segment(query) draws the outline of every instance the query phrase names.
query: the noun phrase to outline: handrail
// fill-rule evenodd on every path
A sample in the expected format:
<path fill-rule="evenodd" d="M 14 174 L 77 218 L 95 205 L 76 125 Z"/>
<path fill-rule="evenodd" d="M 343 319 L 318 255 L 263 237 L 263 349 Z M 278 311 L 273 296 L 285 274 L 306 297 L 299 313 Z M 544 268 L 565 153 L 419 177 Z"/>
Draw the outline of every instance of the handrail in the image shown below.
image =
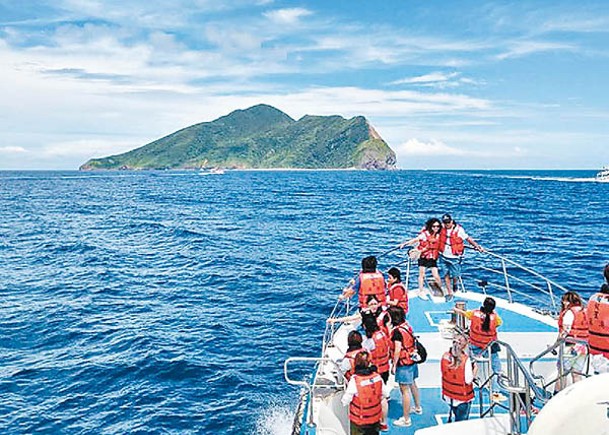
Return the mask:
<path fill-rule="evenodd" d="M 477 282 L 486 295 L 486 286 L 497 287 L 507 292 L 508 300 L 513 303 L 513 295 L 531 299 L 545 305 L 544 301 L 519 290 L 519 286 L 514 283 L 528 286 L 549 297 L 552 306 L 556 311 L 556 303 L 554 295 L 554 289 L 560 289 L 566 293 L 567 289 L 537 272 L 503 256 L 488 250 L 478 253 L 499 260 L 500 268 L 494 269 L 487 266 L 497 266 L 487 261 L 477 265 L 473 264 L 473 270 L 485 271 L 503 275 L 505 281 L 504 285 L 482 281 Z M 321 364 L 330 362 L 338 367 L 337 362 L 324 356 L 327 355 L 328 347 L 332 346 L 336 331 L 341 327 L 328 321 L 323 334 L 321 358 L 297 357 L 288 358 L 284 364 L 284 377 L 289 384 L 303 386 L 309 399 L 307 407 L 308 424 L 313 425 L 313 408 L 312 395 L 315 388 L 316 378 Z M 498 383 L 511 392 L 510 408 L 518 407 L 523 401 L 516 393 L 524 390 L 527 396 L 525 407 L 528 419 L 530 417 L 530 390 L 539 400 L 546 401 L 550 398 L 545 388 L 540 388 L 537 384 L 535 378 L 540 379 L 526 369 L 509 344 L 501 341 L 496 342 L 506 349 L 510 377 L 499 376 Z M 315 377 L 312 382 L 294 380 L 289 377 L 288 370 L 288 364 L 297 361 L 316 362 Z M 329 318 L 338 318 L 342 313 L 348 315 L 357 308 L 357 303 L 351 303 L 349 298 L 339 297 L 332 309 Z M 404 285 L 408 291 L 411 274 L 411 264 L 413 260 L 409 256 L 392 264 L 397 265 L 406 265 Z M 512 267 L 529 274 L 542 280 L 547 290 L 533 280 L 527 282 L 525 278 L 532 279 L 520 273 L 514 273 Z M 336 381 L 342 381 L 340 376 L 334 381 L 336 385 L 323 385 L 327 388 L 344 388 L 344 377 L 342 386 Z M 398 250 L 393 248 L 379 255 L 384 256 Z M 460 278 L 459 283 L 462 291 L 468 291 Z M 519 381 L 521 372 L 524 379 L 524 386 L 520 386 Z M 515 430 L 520 430 L 516 425 L 512 417 L 512 424 Z M 492 374 L 483 385 L 492 381 Z M 463 277 L 468 280 L 470 274 L 466 273 Z M 342 374 L 339 368 L 336 372 Z"/>
<path fill-rule="evenodd" d="M 533 391 L 536 397 L 540 399 L 544 403 L 552 397 L 545 390 L 540 388 L 536 383 L 534 379 L 530 373 L 526 368 L 511 346 L 508 343 L 498 340 L 493 341 L 497 343 L 505 349 L 508 357 L 508 363 L 510 359 L 515 363 L 515 365 L 518 369 L 524 376 L 525 380 L 529 385 Z M 502 382 L 503 378 L 501 376 L 499 379 L 499 384 L 502 386 L 514 387 L 516 386 L 506 385 Z M 492 344 L 492 342 L 489 346 L 489 349 Z"/>
<path fill-rule="evenodd" d="M 548 292 L 542 292 L 549 295 L 552 306 L 556 311 L 556 303 L 552 286 L 553 286 L 565 292 L 569 291 L 565 287 L 548 278 L 533 270 L 523 265 L 491 251 L 484 251 L 484 253 L 501 260 L 504 270 L 504 275 L 506 278 L 506 284 L 508 275 L 505 263 L 508 263 L 526 272 L 543 280 L 546 284 L 548 288 Z M 511 302 L 511 294 L 508 283 L 508 292 Z"/>
<path fill-rule="evenodd" d="M 588 341 L 571 337 L 563 337 L 558 339 L 550 346 L 531 359 L 529 363 L 529 370 L 534 378 L 541 381 L 543 387 L 547 394 L 552 394 L 547 389 L 570 373 L 575 373 L 589 378 L 590 359 L 589 346 Z M 568 344 L 573 344 L 585 346 L 586 363 L 585 372 L 580 372 L 574 371 L 572 366 L 565 374 L 563 362 L 565 357 L 565 346 Z M 558 353 L 557 358 L 559 362 L 558 367 L 558 377 L 546 383 L 545 378 L 541 375 L 537 375 L 533 365 L 538 362 L 542 358 L 549 354 L 555 355 Z"/>
<path fill-rule="evenodd" d="M 289 357 L 284 362 L 284 378 L 288 384 L 300 386 L 305 389 L 309 405 L 307 407 L 307 424 L 312 427 L 315 426 L 313 419 L 313 403 L 312 399 L 313 393 L 316 387 L 333 388 L 340 389 L 345 388 L 345 379 L 336 361 L 330 358 L 320 357 L 322 358 L 308 357 Z M 289 377 L 289 371 L 288 367 L 291 362 L 315 362 L 317 367 L 319 367 L 321 363 L 331 363 L 335 366 L 337 373 L 341 375 L 338 379 L 341 383 L 318 385 L 316 383 L 317 377 L 316 375 L 311 383 L 303 380 L 294 380 Z"/>
<path fill-rule="evenodd" d="M 539 387 L 532 376 L 509 344 L 499 340 L 495 340 L 489 344 L 482 354 L 489 356 L 484 356 L 484 360 L 490 364 L 490 350 L 492 345 L 496 343 L 505 349 L 507 358 L 507 375 L 503 374 L 491 373 L 488 378 L 479 386 L 481 407 L 480 408 L 481 418 L 490 412 L 492 416 L 493 407 L 497 406 L 506 407 L 496 402 L 492 403 L 487 411 L 482 411 L 482 390 L 486 384 L 492 384 L 492 380 L 494 376 L 498 376 L 498 384 L 505 390 L 510 393 L 510 398 L 508 410 L 510 415 L 511 434 L 523 434 L 522 423 L 520 419 L 520 411 L 523 410 L 526 416 L 527 430 L 532 421 L 531 406 L 532 406 L 531 391 L 534 393 L 535 397 L 544 403 L 548 401 L 551 396 L 545 389 Z M 492 387 L 489 391 L 489 396 L 492 391 Z M 524 394 L 524 399 L 520 396 Z"/>

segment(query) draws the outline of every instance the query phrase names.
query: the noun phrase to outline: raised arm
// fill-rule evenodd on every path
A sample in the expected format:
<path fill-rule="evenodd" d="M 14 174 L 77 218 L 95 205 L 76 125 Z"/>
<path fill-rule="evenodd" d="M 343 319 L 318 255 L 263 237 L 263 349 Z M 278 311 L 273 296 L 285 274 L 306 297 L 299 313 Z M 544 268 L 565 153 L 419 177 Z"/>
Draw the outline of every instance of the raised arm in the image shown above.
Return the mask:
<path fill-rule="evenodd" d="M 409 240 L 403 242 L 399 245 L 400 249 L 402 249 L 407 246 L 413 246 L 418 244 L 419 242 L 418 236 Z"/>

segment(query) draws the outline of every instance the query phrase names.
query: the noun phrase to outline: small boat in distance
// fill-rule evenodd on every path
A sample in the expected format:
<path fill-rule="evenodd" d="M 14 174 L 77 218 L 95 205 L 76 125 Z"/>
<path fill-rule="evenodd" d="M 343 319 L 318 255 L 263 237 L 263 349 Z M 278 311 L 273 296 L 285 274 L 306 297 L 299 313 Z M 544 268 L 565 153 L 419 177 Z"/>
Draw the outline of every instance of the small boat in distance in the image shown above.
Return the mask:
<path fill-rule="evenodd" d="M 202 168 L 198 171 L 198 175 L 222 175 L 226 172 L 223 168 L 217 167 L 214 167 L 210 168 Z"/>
<path fill-rule="evenodd" d="M 609 182 L 609 164 L 608 166 L 604 166 L 596 175 L 595 179 L 599 182 Z"/>

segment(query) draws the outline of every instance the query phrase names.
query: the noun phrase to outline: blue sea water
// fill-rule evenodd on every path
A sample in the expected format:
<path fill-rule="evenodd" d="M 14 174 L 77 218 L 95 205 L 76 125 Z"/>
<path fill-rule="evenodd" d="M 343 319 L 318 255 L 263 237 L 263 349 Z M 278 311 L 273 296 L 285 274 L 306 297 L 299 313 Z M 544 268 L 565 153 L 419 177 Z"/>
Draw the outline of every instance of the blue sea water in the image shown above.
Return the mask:
<path fill-rule="evenodd" d="M 528 265 L 587 297 L 602 283 L 601 268 L 609 259 L 609 184 L 593 183 L 593 171 L 472 171 L 450 172 L 414 171 L 374 172 L 348 171 L 234 171 L 221 176 L 200 176 L 192 172 L 0 172 L 0 433 L 57 433 L 288 434 L 298 391 L 283 382 L 282 361 L 290 355 L 318 356 L 325 320 L 345 282 L 359 269 L 360 257 L 384 251 L 417 233 L 425 219 L 449 211 L 483 246 Z"/>

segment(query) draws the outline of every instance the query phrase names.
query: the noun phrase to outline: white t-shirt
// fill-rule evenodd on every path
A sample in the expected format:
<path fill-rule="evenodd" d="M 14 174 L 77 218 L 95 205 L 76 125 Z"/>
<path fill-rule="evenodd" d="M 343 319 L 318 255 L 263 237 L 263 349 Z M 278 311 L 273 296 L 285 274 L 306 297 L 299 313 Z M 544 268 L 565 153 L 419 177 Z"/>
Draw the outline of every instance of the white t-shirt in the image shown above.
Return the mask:
<path fill-rule="evenodd" d="M 346 389 L 341 400 L 342 404 L 346 406 L 350 404 L 353 398 L 357 393 L 357 386 L 354 376 L 349 381 Z M 381 379 L 382 385 L 382 396 L 385 398 L 389 398 L 391 390 Z"/>
<path fill-rule="evenodd" d="M 452 253 L 451 242 L 450 238 L 452 234 L 455 230 L 455 226 L 451 229 L 446 229 L 446 243 L 444 249 L 442 253 L 443 256 L 449 258 L 458 258 L 458 256 Z M 465 241 L 470 237 L 465 231 L 462 226 L 458 225 L 456 228 L 458 236 Z"/>
<path fill-rule="evenodd" d="M 573 311 L 569 309 L 570 310 L 567 310 L 563 316 L 562 328 L 565 333 L 569 333 L 572 327 L 574 320 L 574 315 Z"/>

